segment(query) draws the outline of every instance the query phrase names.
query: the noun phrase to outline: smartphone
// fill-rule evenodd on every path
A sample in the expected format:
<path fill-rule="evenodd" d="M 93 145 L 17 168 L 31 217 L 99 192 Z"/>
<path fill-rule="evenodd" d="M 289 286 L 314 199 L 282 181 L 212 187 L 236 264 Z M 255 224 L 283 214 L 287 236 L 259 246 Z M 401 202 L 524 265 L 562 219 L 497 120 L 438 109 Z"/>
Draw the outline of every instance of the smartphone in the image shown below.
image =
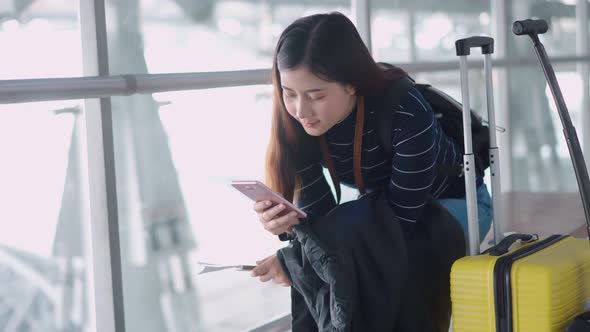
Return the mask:
<path fill-rule="evenodd" d="M 298 208 L 279 194 L 271 190 L 271 189 L 261 182 L 256 180 L 249 180 L 247 181 L 232 181 L 231 185 L 238 190 L 254 201 L 264 201 L 268 200 L 276 204 L 284 204 L 286 208 L 278 214 L 281 216 L 289 213 L 293 211 L 297 212 L 297 218 L 304 218 L 308 216 L 304 211 Z"/>

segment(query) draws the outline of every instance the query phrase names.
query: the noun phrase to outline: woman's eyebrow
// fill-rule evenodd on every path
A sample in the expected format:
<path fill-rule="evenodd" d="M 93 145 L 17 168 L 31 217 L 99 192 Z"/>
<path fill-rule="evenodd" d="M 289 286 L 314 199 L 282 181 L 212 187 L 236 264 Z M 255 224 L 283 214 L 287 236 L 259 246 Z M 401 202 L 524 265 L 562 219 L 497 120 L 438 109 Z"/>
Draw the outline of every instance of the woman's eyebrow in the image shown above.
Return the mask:
<path fill-rule="evenodd" d="M 313 89 L 306 90 L 303 92 L 310 93 L 316 92 L 320 92 L 326 89 L 320 88 L 315 88 Z"/>
<path fill-rule="evenodd" d="M 312 88 L 314 89 L 310 89 L 303 91 L 306 93 L 320 92 L 326 90 L 323 88 Z M 294 91 L 294 90 L 286 86 L 282 85 L 282 88 L 290 91 Z"/>

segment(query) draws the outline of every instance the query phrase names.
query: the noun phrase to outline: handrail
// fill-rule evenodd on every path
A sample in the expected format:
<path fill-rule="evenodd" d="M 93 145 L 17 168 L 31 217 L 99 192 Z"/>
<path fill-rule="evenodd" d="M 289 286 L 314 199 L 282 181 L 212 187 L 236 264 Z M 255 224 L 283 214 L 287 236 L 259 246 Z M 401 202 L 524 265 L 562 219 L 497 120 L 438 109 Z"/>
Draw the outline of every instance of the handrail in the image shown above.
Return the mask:
<path fill-rule="evenodd" d="M 261 84 L 266 84 L 270 82 L 269 70 L 259 69 L 253 70 L 217 72 L 181 73 L 157 74 L 146 74 L 82 77 L 9 80 L 0 80 L 0 104 L 6 104 L 41 101 L 96 98 L 171 91 L 205 89 L 221 87 L 242 86 Z"/>
<path fill-rule="evenodd" d="M 136 94 L 148 94 L 160 92 L 205 89 L 254 85 L 263 84 L 270 84 L 270 69 L 255 69 L 238 71 L 182 73 L 150 74 L 121 75 L 98 77 L 79 77 L 11 80 L 0 80 L 0 104 L 6 104 L 58 100 L 98 98 L 117 96 L 126 96 Z M 401 63 L 397 65 L 413 74 L 417 73 L 456 70 L 459 64 L 455 61 L 445 61 L 443 62 Z M 513 59 L 493 59 L 495 68 L 517 66 L 536 65 L 535 59 L 529 58 L 517 58 Z M 590 54 L 581 56 L 564 56 L 551 58 L 553 63 L 590 62 Z M 475 61 L 469 65 L 475 68 L 484 66 L 481 61 Z"/>

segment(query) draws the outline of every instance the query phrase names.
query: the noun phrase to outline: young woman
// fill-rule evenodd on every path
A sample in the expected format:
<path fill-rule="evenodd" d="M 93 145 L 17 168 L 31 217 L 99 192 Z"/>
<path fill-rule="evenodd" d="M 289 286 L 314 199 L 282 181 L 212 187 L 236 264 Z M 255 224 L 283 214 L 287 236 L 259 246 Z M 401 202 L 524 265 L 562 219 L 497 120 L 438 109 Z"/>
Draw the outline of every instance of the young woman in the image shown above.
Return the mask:
<path fill-rule="evenodd" d="M 447 176 L 438 172 L 436 165 L 462 165 L 463 148 L 443 132 L 429 104 L 416 88 L 400 98 L 400 104 L 394 109 L 384 109 L 390 85 L 394 80 L 407 76 L 400 68 L 384 68 L 374 61 L 353 24 L 347 17 L 339 13 L 309 15 L 297 20 L 286 28 L 280 37 L 274 55 L 272 73 L 274 91 L 272 132 L 267 151 L 266 170 L 266 184 L 289 200 L 293 201 L 308 214 L 308 222 L 312 223 L 337 205 L 323 171 L 324 162 L 318 143 L 320 137 L 325 138 L 337 177 L 343 183 L 354 187 L 353 164 L 353 142 L 358 108 L 365 110 L 362 136 L 361 165 L 362 178 L 368 190 L 385 188 L 390 205 L 397 215 L 399 222 L 410 225 L 419 219 L 428 196 L 433 196 L 458 219 L 466 233 L 467 217 L 463 177 Z M 292 214 L 279 216 L 284 206 L 271 206 L 270 202 L 260 201 L 253 206 L 265 230 L 277 235 L 287 232 L 300 221 Z M 291 285 L 275 255 L 260 261 L 252 273 L 263 281 L 271 280 L 286 286 Z M 482 178 L 477 178 L 480 241 L 489 230 L 491 223 L 491 199 Z M 393 152 L 389 157 L 381 146 L 376 127 L 377 112 L 395 112 L 391 129 Z M 356 107 L 361 101 L 364 107 Z"/>

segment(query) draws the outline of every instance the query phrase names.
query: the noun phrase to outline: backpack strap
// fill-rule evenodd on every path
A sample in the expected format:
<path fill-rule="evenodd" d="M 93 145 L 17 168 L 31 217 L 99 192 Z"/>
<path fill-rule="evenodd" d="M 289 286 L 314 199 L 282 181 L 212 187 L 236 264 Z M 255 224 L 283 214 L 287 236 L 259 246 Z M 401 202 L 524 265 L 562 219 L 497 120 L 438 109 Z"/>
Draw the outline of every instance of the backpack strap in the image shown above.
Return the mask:
<path fill-rule="evenodd" d="M 411 89 L 415 87 L 423 94 L 429 89 L 433 89 L 430 84 L 422 84 L 416 83 L 410 76 L 394 81 L 390 86 L 387 92 L 385 105 L 385 109 L 378 111 L 378 119 L 377 128 L 380 144 L 388 156 L 393 156 L 393 148 L 391 142 L 391 130 L 393 123 L 394 111 L 400 103 L 402 97 Z M 447 176 L 461 177 L 463 173 L 463 169 L 462 165 L 446 165 L 438 164 L 437 167 L 438 172 Z M 449 98 L 449 102 L 457 102 Z M 457 107 L 461 108 L 459 103 Z"/>
<path fill-rule="evenodd" d="M 378 110 L 377 123 L 377 131 L 379 138 L 380 144 L 388 156 L 392 156 L 393 152 L 391 143 L 392 139 L 391 132 L 392 134 L 392 128 L 395 111 L 400 103 L 401 99 L 408 91 L 414 87 L 414 82 L 412 78 L 408 77 L 404 77 L 391 83 L 386 94 L 385 109 Z"/>
<path fill-rule="evenodd" d="M 433 87 L 432 85 L 428 84 L 420 83 L 422 84 L 415 84 L 415 86 L 420 93 L 428 100 L 435 113 L 435 116 L 444 116 L 444 114 L 438 114 L 436 111 L 436 106 L 438 105 L 433 105 L 431 99 L 429 99 L 427 95 L 435 93 L 446 102 L 450 104 L 455 106 L 458 110 L 462 110 L 462 105 L 455 100 L 447 94 Z M 437 169 L 439 173 L 447 176 L 456 177 L 461 177 L 463 174 L 463 164 L 455 165 L 447 165 L 437 164 Z M 440 117 L 437 117 L 439 120 L 440 122 Z"/>

